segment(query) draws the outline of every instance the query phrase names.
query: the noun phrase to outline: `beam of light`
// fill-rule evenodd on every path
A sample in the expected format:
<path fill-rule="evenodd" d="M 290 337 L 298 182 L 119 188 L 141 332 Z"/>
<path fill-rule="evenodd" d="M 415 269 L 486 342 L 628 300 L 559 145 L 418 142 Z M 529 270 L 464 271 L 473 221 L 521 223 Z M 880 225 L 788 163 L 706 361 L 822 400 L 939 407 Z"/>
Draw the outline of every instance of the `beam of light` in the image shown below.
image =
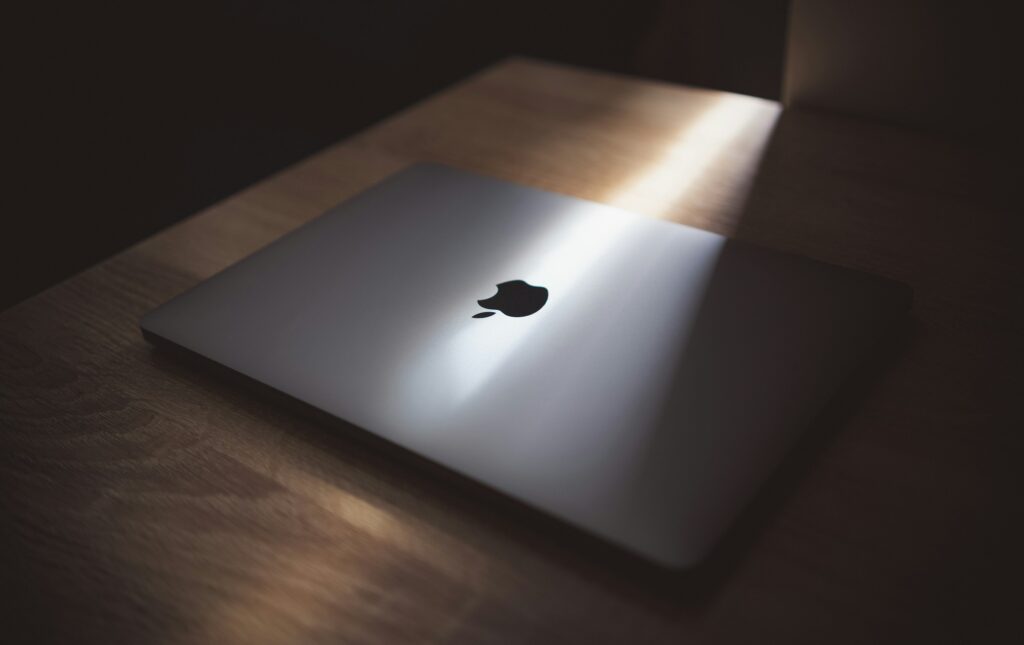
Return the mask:
<path fill-rule="evenodd" d="M 775 102 L 740 95 L 722 94 L 714 97 L 713 102 L 660 150 L 653 161 L 607 192 L 602 198 L 605 203 L 655 217 L 679 219 L 678 212 L 685 211 L 691 223 L 702 224 L 699 214 L 709 210 L 714 217 L 728 216 L 732 219 L 720 233 L 728 233 L 735 229 L 744 199 L 782 108 Z"/>
<path fill-rule="evenodd" d="M 630 225 L 630 219 L 616 213 L 602 219 L 593 218 L 590 205 L 581 205 L 574 211 L 563 211 L 558 225 L 545 232 L 527 252 L 529 267 L 509 268 L 510 277 L 546 287 L 550 294 L 548 303 L 536 314 L 523 318 L 510 318 L 500 314 L 485 320 L 467 320 L 460 330 L 445 341 L 427 350 L 412 366 L 408 391 L 414 396 L 429 393 L 421 402 L 422 406 L 441 407 L 443 412 L 453 410 L 471 397 L 526 343 L 535 330 L 545 328 L 551 311 L 564 296 L 572 291 L 598 260 L 615 245 L 622 231 Z M 436 391 L 439 384 L 444 386 L 444 393 Z M 481 297 L 493 295 L 485 292 Z"/>
<path fill-rule="evenodd" d="M 563 294 L 577 293 L 588 282 L 582 278 L 589 276 L 626 237 L 624 233 L 631 228 L 631 215 L 610 207 L 604 218 L 594 217 L 591 205 L 580 205 L 579 210 L 562 212 L 508 268 L 506 279 L 519 279 L 549 288 L 550 298 L 546 308 L 527 318 L 508 318 L 500 314 L 481 320 L 445 320 L 445 326 L 459 325 L 460 329 L 412 357 L 400 380 L 399 394 L 407 417 L 394 426 L 429 427 L 432 421 L 441 423 L 483 390 L 521 350 L 528 346 L 537 331 L 547 328 Z M 724 177 L 719 180 L 721 190 L 743 190 L 777 117 L 779 107 L 771 102 L 738 95 L 718 95 L 700 112 L 686 122 L 649 163 L 604 196 L 605 203 L 655 216 L 667 216 L 678 210 L 715 171 Z M 493 293 L 481 293 L 480 299 Z M 728 166 L 731 174 L 721 169 Z"/>
<path fill-rule="evenodd" d="M 457 331 L 412 357 L 395 394 L 405 403 L 400 407 L 415 414 L 403 427 L 443 427 L 444 421 L 480 394 L 559 315 L 558 300 L 564 294 L 601 287 L 587 280 L 627 242 L 631 218 L 610 208 L 599 218 L 586 206 L 560 213 L 516 262 L 508 265 L 509 278 L 546 286 L 552 294 L 547 306 L 535 315 L 520 319 L 499 315 L 476 321 L 461 312 L 442 322 Z M 262 566 L 227 590 L 224 600 L 204 608 L 208 619 L 201 622 L 200 640 L 282 641 L 302 633 L 308 625 L 339 621 L 338 607 L 365 601 L 361 581 L 371 580 L 376 561 L 357 557 L 359 551 L 333 539 L 311 540 L 300 535 L 245 545 L 260 553 Z M 653 216 L 677 218 L 709 201 L 715 211 L 740 199 L 777 116 L 765 101 L 722 94 L 685 124 L 648 163 L 601 198 L 608 204 Z M 357 533 L 442 569 L 451 577 L 468 575 L 464 548 L 456 557 L 444 536 L 433 534 L 370 501 L 299 469 L 282 467 L 273 478 Z M 273 513 L 294 513 L 271 498 L 263 502 Z M 350 568 L 349 584 L 338 584 L 337 570 Z M 246 567 L 250 558 L 229 558 L 228 566 Z M 222 584 L 215 568 L 210 568 L 210 585 Z M 726 200 L 705 196 L 707 190 L 727 194 Z M 573 311 L 565 311 L 562 320 L 572 319 Z M 658 351 L 672 351 L 651 341 Z"/>

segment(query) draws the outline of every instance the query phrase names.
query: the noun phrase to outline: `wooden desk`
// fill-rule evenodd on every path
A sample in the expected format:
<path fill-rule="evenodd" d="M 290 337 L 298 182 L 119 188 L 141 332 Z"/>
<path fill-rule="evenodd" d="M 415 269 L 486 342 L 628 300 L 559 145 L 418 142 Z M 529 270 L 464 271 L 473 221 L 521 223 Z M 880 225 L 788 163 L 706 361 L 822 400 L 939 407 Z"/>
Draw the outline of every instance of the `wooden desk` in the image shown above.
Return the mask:
<path fill-rule="evenodd" d="M 1009 305 L 1021 292 L 1021 272 L 1010 251 L 1012 173 L 1000 163 L 924 135 L 824 115 L 785 113 L 773 102 L 510 59 L 129 249 L 0 316 L 0 575 L 5 593 L 0 628 L 20 630 L 31 642 L 162 643 L 640 642 L 777 643 L 986 642 L 1019 627 L 1020 424 L 1010 424 L 1006 375 L 1021 337 Z M 705 569 L 691 576 L 665 577 L 479 500 L 205 372 L 151 350 L 136 328 L 141 314 L 405 165 L 422 160 L 437 161 L 555 191 L 605 202 L 902 280 L 915 288 L 916 328 L 850 405 L 824 418 L 810 434 L 826 436 L 808 458 L 786 465 Z"/>

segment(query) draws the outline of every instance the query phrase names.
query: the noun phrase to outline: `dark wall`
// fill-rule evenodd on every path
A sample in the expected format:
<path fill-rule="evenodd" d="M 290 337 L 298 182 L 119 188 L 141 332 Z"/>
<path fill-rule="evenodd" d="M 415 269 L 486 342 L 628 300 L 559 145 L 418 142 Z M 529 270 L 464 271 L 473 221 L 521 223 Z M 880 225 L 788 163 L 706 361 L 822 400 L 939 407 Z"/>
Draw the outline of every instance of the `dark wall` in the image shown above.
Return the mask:
<path fill-rule="evenodd" d="M 1002 0 L 978 2 L 937 2 L 933 0 L 793 0 L 789 25 L 785 82 L 786 102 L 793 107 L 825 110 L 939 132 L 996 150 L 1007 150 L 1015 155 L 1024 139 L 1024 82 L 1024 44 L 1020 37 L 1019 3 Z"/>
<path fill-rule="evenodd" d="M 710 0 L 694 1 L 660 0 L 654 19 L 639 44 L 634 70 L 644 75 L 672 81 L 774 99 L 779 98 L 784 64 L 784 46 L 789 0 Z"/>
<path fill-rule="evenodd" d="M 785 16 L 785 0 L 526 0 L 510 4 L 461 0 L 210 0 L 206 2 L 48 4 L 6 20 L 17 36 L 5 43 L 8 77 L 8 157 L 17 166 L 3 213 L 0 249 L 0 309 L 29 295 L 506 55 L 520 54 L 772 97 L 779 92 Z"/>

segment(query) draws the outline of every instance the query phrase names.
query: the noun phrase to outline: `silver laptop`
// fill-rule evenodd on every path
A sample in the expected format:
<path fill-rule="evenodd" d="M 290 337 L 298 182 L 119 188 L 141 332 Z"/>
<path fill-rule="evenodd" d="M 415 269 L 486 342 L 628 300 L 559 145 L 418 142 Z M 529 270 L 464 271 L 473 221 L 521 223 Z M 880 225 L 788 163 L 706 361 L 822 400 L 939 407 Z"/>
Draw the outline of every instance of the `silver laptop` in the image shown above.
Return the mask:
<path fill-rule="evenodd" d="M 703 557 L 854 365 L 909 304 L 909 289 L 888 280 L 735 242 L 715 234 L 436 165 L 417 165 L 393 176 L 147 314 L 140 324 L 147 338 L 187 349 L 659 564 L 685 568 Z"/>

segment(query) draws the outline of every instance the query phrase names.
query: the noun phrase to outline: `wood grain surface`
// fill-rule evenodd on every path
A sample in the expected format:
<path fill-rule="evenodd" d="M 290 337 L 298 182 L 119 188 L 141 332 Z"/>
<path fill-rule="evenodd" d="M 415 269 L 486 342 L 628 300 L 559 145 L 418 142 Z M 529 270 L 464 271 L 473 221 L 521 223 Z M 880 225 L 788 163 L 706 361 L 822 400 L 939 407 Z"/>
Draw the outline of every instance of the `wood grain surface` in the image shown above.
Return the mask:
<path fill-rule="evenodd" d="M 0 631 L 3 642 L 132 643 L 909 643 L 1021 642 L 1021 422 L 1012 373 L 1020 361 L 1022 275 L 1014 219 L 1020 216 L 1020 168 L 922 134 L 821 114 L 782 111 L 778 103 L 514 59 L 495 66 L 123 252 L 0 315 Z M 420 470 L 196 366 L 153 350 L 137 330 L 140 315 L 393 172 L 415 161 L 433 161 L 619 206 L 904 281 L 915 289 L 914 325 L 865 378 L 831 406 L 706 565 L 688 574 L 666 574 Z"/>

